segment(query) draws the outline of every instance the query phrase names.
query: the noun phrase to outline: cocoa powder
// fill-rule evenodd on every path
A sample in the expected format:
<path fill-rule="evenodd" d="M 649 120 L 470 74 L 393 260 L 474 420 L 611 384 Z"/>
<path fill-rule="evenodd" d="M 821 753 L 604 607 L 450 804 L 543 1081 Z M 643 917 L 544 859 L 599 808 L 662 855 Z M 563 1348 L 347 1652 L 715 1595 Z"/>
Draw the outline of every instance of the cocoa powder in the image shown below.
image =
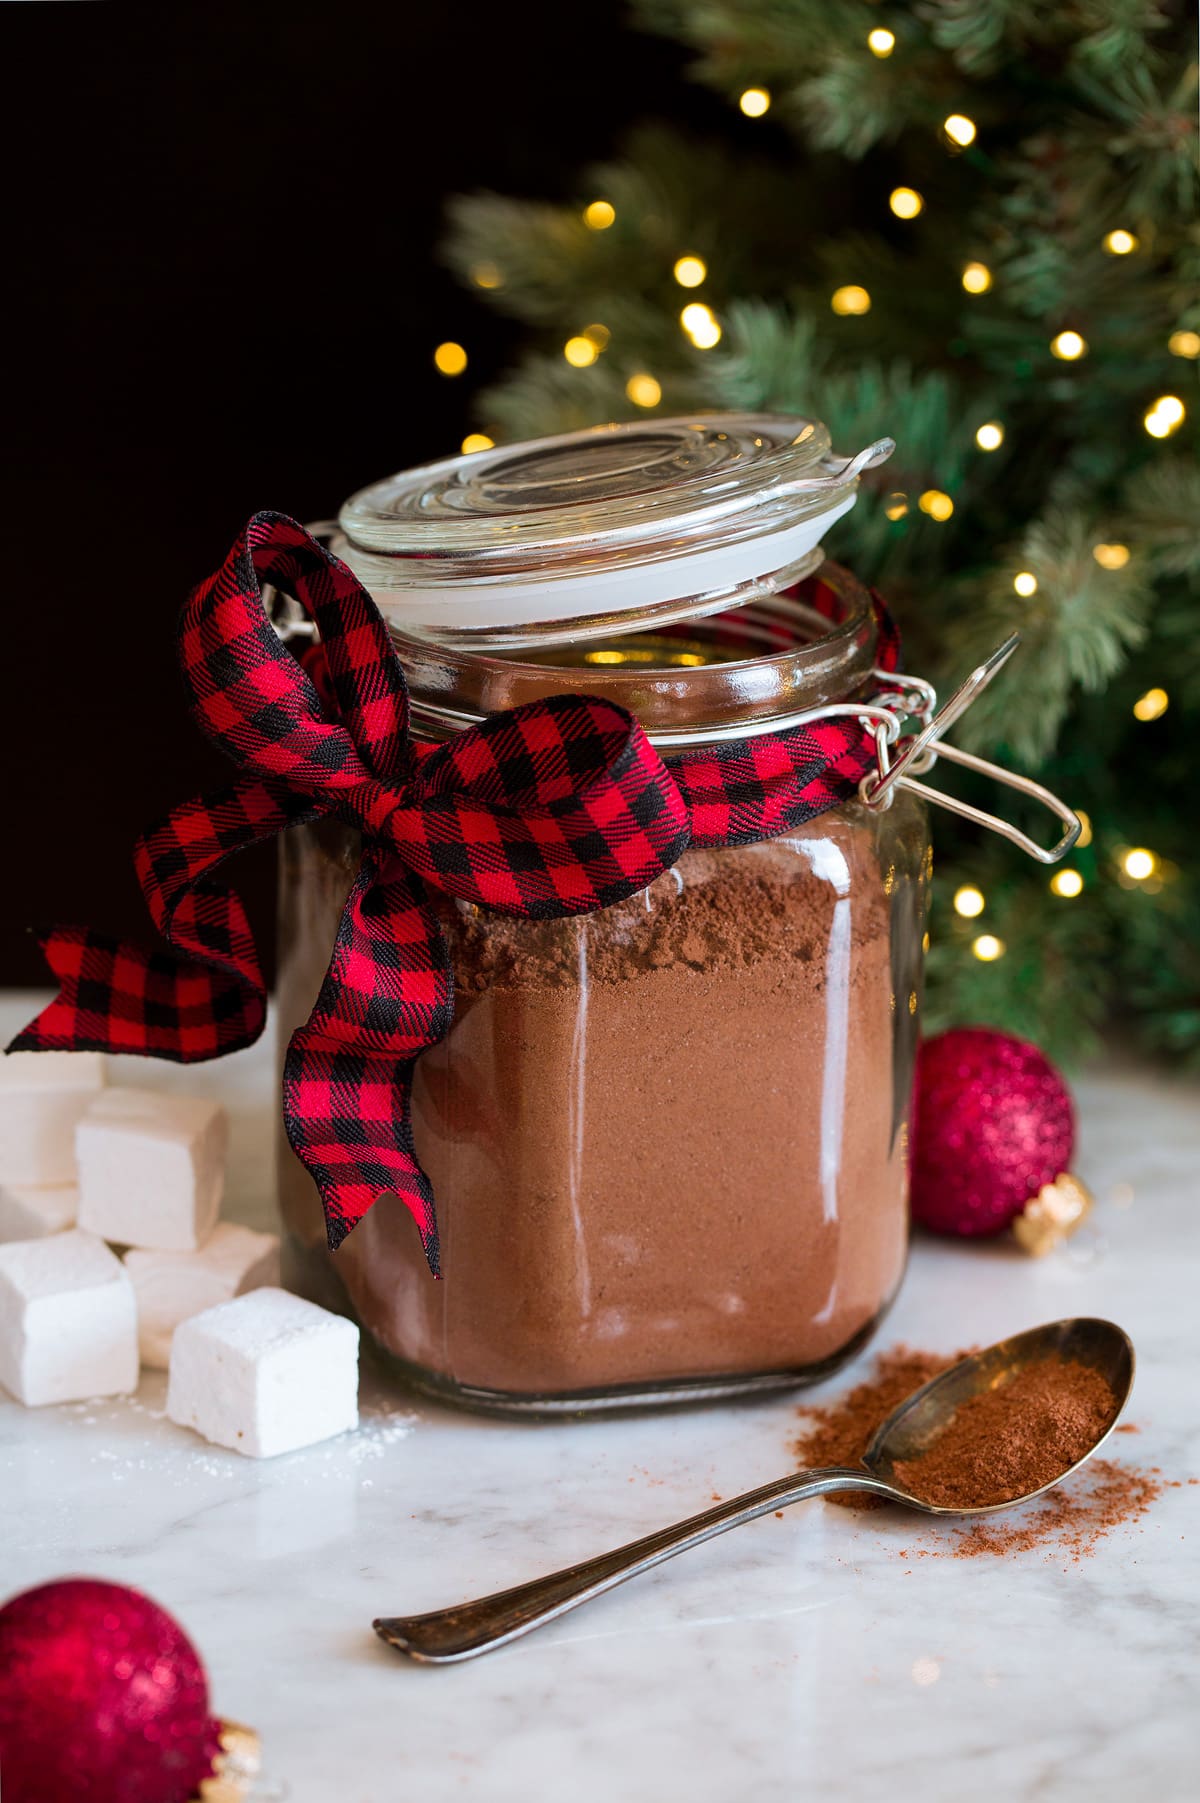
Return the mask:
<path fill-rule="evenodd" d="M 415 1145 L 437 1194 L 445 1278 L 432 1282 L 407 1210 L 385 1196 L 339 1250 L 333 1265 L 360 1317 L 383 1347 L 413 1367 L 480 1390 L 529 1397 L 763 1373 L 827 1370 L 867 1333 L 899 1283 L 907 1239 L 905 1128 L 924 890 L 923 837 L 913 830 L 910 865 L 881 868 L 872 824 L 833 814 L 769 844 L 688 853 L 643 893 L 582 920 L 522 921 L 439 901 L 456 981 L 454 1026 L 417 1064 L 412 1107 Z M 293 838 L 284 866 L 284 960 L 279 989 L 283 1030 L 302 1019 L 317 991 L 353 868 L 353 853 L 325 835 Z M 316 1246 L 321 1227 L 307 1176 L 286 1156 L 280 1172 L 284 1211 L 293 1233 Z M 902 908 L 901 944 L 893 943 L 891 921 Z"/>
<path fill-rule="evenodd" d="M 1025 1367 L 996 1389 L 987 1390 L 960 1405 L 936 1440 L 917 1457 L 894 1464 L 896 1483 L 923 1501 L 948 1508 L 979 1508 L 1029 1495 L 1060 1477 L 1092 1449 L 1111 1424 L 1118 1404 L 1103 1374 L 1076 1361 L 1053 1356 Z"/>
<path fill-rule="evenodd" d="M 1178 1480 L 1166 1480 L 1158 1470 L 1133 1467 L 1112 1459 L 1095 1457 L 1062 1485 L 1013 1515 L 976 1522 L 966 1532 L 959 1532 L 953 1551 L 956 1557 L 1000 1556 L 1037 1550 L 1066 1554 L 1073 1563 L 1091 1554 L 1099 1542 L 1116 1529 L 1136 1525 L 1165 1489 L 1178 1487 Z"/>
<path fill-rule="evenodd" d="M 1082 1366 L 1050 1360 L 1001 1390 L 962 1406 L 941 1439 L 921 1458 L 896 1465 L 897 1480 L 924 1498 L 952 1508 L 1021 1494 L 1068 1468 L 1111 1420 L 1113 1400 L 1104 1378 Z M 927 1544 L 898 1548 L 901 1557 L 994 1556 L 1039 1550 L 1079 1560 L 1116 1528 L 1135 1525 L 1170 1483 L 1157 1471 L 1097 1456 L 1043 1498 L 1015 1507 L 1012 1514 L 966 1524 L 926 1521 Z M 804 1408 L 804 1425 L 793 1454 L 804 1468 L 859 1464 L 877 1427 L 907 1396 L 967 1354 L 940 1355 L 899 1346 L 877 1357 L 870 1375 L 833 1404 Z M 878 1498 L 848 1494 L 827 1499 L 838 1506 L 895 1513 L 898 1507 Z M 1060 1387 L 1065 1374 L 1066 1401 Z"/>
<path fill-rule="evenodd" d="M 805 1404 L 800 1411 L 804 1425 L 793 1452 L 805 1468 L 850 1467 L 860 1464 L 876 1429 L 904 1400 L 967 1353 L 961 1351 L 948 1357 L 900 1345 L 876 1357 L 869 1377 L 862 1379 L 832 1404 Z M 828 1497 L 833 1505 L 858 1511 L 870 1511 L 893 1506 L 876 1497 L 851 1492 Z"/>

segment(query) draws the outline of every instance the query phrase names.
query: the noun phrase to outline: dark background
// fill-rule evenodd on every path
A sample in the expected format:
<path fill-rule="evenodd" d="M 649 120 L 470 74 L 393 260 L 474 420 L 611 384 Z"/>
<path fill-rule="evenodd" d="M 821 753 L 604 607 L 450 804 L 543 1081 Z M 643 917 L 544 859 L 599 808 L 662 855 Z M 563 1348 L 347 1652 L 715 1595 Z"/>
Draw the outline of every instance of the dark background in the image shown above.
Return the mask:
<path fill-rule="evenodd" d="M 609 153 L 631 122 L 660 113 L 713 130 L 724 108 L 687 82 L 678 49 L 628 30 L 619 6 L 519 0 L 513 5 L 210 4 L 198 6 L 0 5 L 6 299 L 3 665 L 7 855 L 0 908 L 0 984 L 48 981 L 29 926 L 72 920 L 139 938 L 150 932 L 128 853 L 146 820 L 227 773 L 182 711 L 172 646 L 175 616 L 189 588 L 217 564 L 248 514 L 267 505 L 306 519 L 330 515 L 355 488 L 396 468 L 455 451 L 469 425 L 470 390 L 502 366 L 516 332 L 458 288 L 436 259 L 446 195 L 480 187 L 544 198 L 575 198 L 580 165 Z M 265 847 L 241 858 L 233 877 L 248 903 L 266 966 L 271 964 L 273 853 Z M 451 382 L 435 373 L 430 353 L 446 337 L 469 345 L 469 375 Z"/>

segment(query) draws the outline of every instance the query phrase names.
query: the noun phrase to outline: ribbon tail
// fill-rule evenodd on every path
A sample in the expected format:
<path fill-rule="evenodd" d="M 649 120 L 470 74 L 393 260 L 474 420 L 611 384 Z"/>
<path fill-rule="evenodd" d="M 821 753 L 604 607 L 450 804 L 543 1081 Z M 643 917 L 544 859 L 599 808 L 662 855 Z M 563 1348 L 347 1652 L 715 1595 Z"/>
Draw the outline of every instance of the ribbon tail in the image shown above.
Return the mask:
<path fill-rule="evenodd" d="M 453 980 L 447 950 L 418 878 L 408 873 L 398 858 L 367 848 L 343 909 L 329 967 L 308 1022 L 292 1035 L 284 1064 L 283 1109 L 288 1141 L 314 1180 L 321 1195 L 330 1247 L 334 1251 L 382 1194 L 396 1194 L 414 1216 L 432 1274 L 439 1275 L 439 1246 L 432 1188 L 416 1154 L 409 1106 L 413 1065 L 419 1052 L 446 1036 L 453 1019 Z"/>
<path fill-rule="evenodd" d="M 243 779 L 214 794 L 183 804 L 149 829 L 135 847 L 135 865 L 150 912 L 168 946 L 148 950 L 81 927 L 55 928 L 40 937 L 43 953 L 61 988 L 57 997 L 10 1043 L 7 1050 L 94 1050 L 152 1056 L 183 1063 L 201 1062 L 249 1045 L 261 1035 L 266 1016 L 266 992 L 244 908 L 235 893 L 206 879 L 227 856 L 313 813 L 312 802 L 253 779 Z"/>
<path fill-rule="evenodd" d="M 409 1107 L 414 1063 L 356 1052 L 320 1052 L 306 1042 L 303 1028 L 291 1040 L 284 1062 L 283 1112 L 288 1141 L 318 1187 L 325 1215 L 328 1246 L 334 1252 L 382 1194 L 397 1195 L 415 1219 L 432 1275 L 440 1276 L 440 1250 L 432 1187 L 416 1156 Z M 321 1096 L 320 1111 L 314 1109 L 314 1096 Z"/>
<path fill-rule="evenodd" d="M 167 951 L 152 951 L 82 927 L 62 927 L 38 935 L 44 958 L 60 985 L 59 994 L 6 1046 L 5 1051 L 87 1050 L 150 1056 L 186 1063 L 202 1061 L 255 1041 L 265 1022 L 266 991 L 260 977 L 256 982 L 223 978 Z"/>

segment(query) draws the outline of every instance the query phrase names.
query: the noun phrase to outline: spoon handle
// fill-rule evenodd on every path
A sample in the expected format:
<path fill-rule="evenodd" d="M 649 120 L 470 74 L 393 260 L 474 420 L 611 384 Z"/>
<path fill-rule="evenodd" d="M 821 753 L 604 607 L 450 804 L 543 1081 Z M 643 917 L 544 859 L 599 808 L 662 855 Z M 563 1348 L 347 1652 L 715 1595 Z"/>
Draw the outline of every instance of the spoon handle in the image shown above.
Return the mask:
<path fill-rule="evenodd" d="M 429 1613 L 375 1620 L 374 1630 L 391 1645 L 422 1662 L 449 1663 L 467 1659 L 507 1643 L 679 1553 L 776 1509 L 811 1497 L 846 1490 L 867 1490 L 897 1500 L 896 1490 L 864 1469 L 830 1468 L 789 1476 L 725 1501 L 712 1508 L 604 1554 L 549 1575 L 476 1600 Z"/>

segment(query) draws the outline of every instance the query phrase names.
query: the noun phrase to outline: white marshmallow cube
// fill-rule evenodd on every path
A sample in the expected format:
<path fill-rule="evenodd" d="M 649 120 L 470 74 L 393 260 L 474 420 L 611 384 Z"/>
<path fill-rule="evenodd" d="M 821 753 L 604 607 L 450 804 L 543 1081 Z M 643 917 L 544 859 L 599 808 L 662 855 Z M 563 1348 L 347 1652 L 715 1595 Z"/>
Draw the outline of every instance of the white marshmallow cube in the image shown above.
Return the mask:
<path fill-rule="evenodd" d="M 39 1238 L 65 1230 L 75 1224 L 78 1211 L 78 1187 L 70 1184 L 42 1187 L 0 1182 L 0 1242 Z"/>
<path fill-rule="evenodd" d="M 270 1457 L 311 1445 L 358 1426 L 358 1329 L 352 1323 L 280 1288 L 260 1288 L 183 1321 L 175 1331 L 170 1358 L 167 1413 L 172 1422 L 191 1428 L 214 1443 L 254 1457 Z"/>
<path fill-rule="evenodd" d="M 80 1194 L 79 1226 L 122 1245 L 172 1251 L 193 1250 L 204 1243 L 216 1225 L 223 1189 L 228 1137 L 227 1117 L 220 1105 L 207 1100 L 133 1088 L 114 1088 L 101 1093 L 80 1121 L 76 1133 Z"/>
<path fill-rule="evenodd" d="M 173 1332 L 182 1321 L 254 1288 L 280 1284 L 279 1238 L 238 1225 L 221 1222 L 201 1249 L 191 1252 L 130 1250 L 124 1260 L 137 1297 L 140 1354 L 143 1366 L 168 1369 Z"/>
<path fill-rule="evenodd" d="M 104 1086 L 104 1061 L 98 1052 L 16 1052 L 0 1057 L 0 1183 L 44 1186 L 73 1184 L 76 1174 L 75 1129 L 81 1116 Z"/>
<path fill-rule="evenodd" d="M 133 1287 L 119 1259 L 99 1239 L 76 1229 L 43 1238 L 0 1246 L 0 1382 L 23 1404 L 34 1406 L 133 1392 L 138 1382 L 137 1319 Z"/>

